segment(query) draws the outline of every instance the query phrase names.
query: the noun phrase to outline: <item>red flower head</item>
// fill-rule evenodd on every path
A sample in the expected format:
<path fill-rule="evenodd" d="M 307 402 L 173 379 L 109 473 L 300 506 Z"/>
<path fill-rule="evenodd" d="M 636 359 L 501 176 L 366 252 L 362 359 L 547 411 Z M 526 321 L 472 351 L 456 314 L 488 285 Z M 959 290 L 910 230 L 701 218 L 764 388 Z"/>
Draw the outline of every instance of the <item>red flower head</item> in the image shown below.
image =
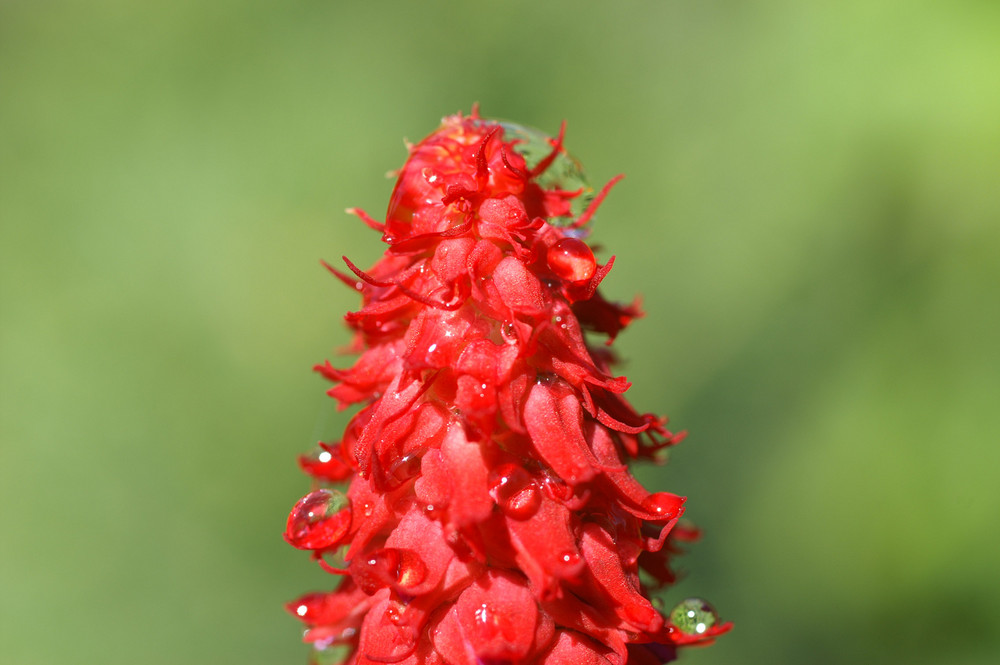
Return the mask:
<path fill-rule="evenodd" d="M 399 175 L 384 225 L 354 210 L 390 247 L 368 272 L 344 258 L 350 274 L 326 267 L 363 297 L 362 309 L 347 315 L 360 356 L 352 368 L 316 367 L 336 385 L 327 392 L 343 407 L 359 405 L 342 438 L 299 460 L 318 488 L 298 502 L 289 517 L 285 538 L 342 579 L 334 592 L 307 594 L 287 607 L 305 623 L 318 660 L 358 664 L 645 664 L 672 661 L 677 645 L 707 642 L 729 629 L 703 600 L 687 599 L 665 618 L 649 600 L 649 590 L 673 582 L 669 561 L 678 541 L 694 540 L 698 532 L 678 524 L 685 498 L 666 492 L 650 493 L 628 472 L 628 459 L 654 459 L 657 451 L 682 439 L 655 416 L 637 413 L 622 396 L 631 384 L 610 372 L 611 351 L 588 345 L 584 331 L 607 335 L 607 344 L 639 313 L 637 306 L 606 302 L 597 289 L 614 262 L 599 265 L 585 240 L 585 226 L 617 178 L 596 194 L 586 186 L 577 164 L 563 152 L 562 142 L 516 126 L 481 119 L 475 110 L 471 117 L 453 116 L 415 147 Z"/>

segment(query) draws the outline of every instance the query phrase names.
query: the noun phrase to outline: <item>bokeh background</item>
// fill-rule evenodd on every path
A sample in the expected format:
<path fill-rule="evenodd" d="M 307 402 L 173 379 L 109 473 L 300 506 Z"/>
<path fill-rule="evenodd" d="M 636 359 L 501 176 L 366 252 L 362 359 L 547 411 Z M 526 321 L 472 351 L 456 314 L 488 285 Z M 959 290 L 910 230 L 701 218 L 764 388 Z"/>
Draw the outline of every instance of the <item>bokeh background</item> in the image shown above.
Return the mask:
<path fill-rule="evenodd" d="M 441 117 L 481 102 L 483 113 L 553 131 L 568 120 L 567 144 L 599 185 L 620 171 L 628 175 L 602 208 L 592 237 L 618 258 L 605 290 L 621 300 L 641 292 L 648 314 L 619 340 L 634 402 L 692 433 L 665 468 L 641 471 L 648 485 L 689 495 L 689 513 L 707 534 L 682 561 L 688 577 L 666 597 L 707 596 L 737 628 L 712 648 L 685 653 L 687 663 L 995 663 L 1000 650 L 1000 490 L 1000 313 L 1000 4 L 989 2 L 689 0 L 608 2 L 322 2 L 318 0 L 3 1 L 0 5 L 0 432 L 0 661 L 6 665 L 232 663 L 305 663 L 297 622 L 283 612 L 282 603 L 331 580 L 280 539 L 288 509 L 308 489 L 294 456 L 344 426 L 309 369 L 348 341 L 339 317 L 357 301 L 317 264 L 345 253 L 366 266 L 382 252 L 377 236 L 341 211 L 356 204 L 381 217 L 392 185 L 384 174 L 404 161 L 403 137 L 418 141 Z"/>

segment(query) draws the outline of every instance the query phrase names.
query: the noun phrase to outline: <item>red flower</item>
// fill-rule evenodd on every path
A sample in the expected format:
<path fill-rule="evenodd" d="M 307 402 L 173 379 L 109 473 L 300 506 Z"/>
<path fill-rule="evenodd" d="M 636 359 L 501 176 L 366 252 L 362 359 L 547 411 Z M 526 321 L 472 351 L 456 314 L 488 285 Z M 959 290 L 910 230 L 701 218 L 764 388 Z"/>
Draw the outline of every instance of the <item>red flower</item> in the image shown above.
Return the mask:
<path fill-rule="evenodd" d="M 649 601 L 650 590 L 673 582 L 669 561 L 678 541 L 694 540 L 698 532 L 678 525 L 685 498 L 664 492 L 650 494 L 627 470 L 628 459 L 655 459 L 657 451 L 682 439 L 654 415 L 637 413 L 622 396 L 631 384 L 609 372 L 613 356 L 608 347 L 589 347 L 583 331 L 607 334 L 609 343 L 639 313 L 638 306 L 609 303 L 596 290 L 614 262 L 598 265 L 583 230 L 616 178 L 595 196 L 558 139 L 545 139 L 528 130 L 479 118 L 475 110 L 471 117 L 454 116 L 414 148 L 399 175 L 384 224 L 353 210 L 390 245 L 383 258 L 365 272 L 344 257 L 349 273 L 328 269 L 363 296 L 362 309 L 347 315 L 360 356 L 352 368 L 337 369 L 328 362 L 315 368 L 336 385 L 327 392 L 344 407 L 360 405 L 342 439 L 299 459 L 319 488 L 299 501 L 289 517 L 285 538 L 342 579 L 334 592 L 308 594 L 287 607 L 307 625 L 306 638 L 321 656 L 342 653 L 348 663 L 548 664 L 663 663 L 673 659 L 677 645 L 708 641 L 729 629 L 703 600 L 688 599 L 666 618 Z M 333 488 L 349 480 L 346 495 Z"/>

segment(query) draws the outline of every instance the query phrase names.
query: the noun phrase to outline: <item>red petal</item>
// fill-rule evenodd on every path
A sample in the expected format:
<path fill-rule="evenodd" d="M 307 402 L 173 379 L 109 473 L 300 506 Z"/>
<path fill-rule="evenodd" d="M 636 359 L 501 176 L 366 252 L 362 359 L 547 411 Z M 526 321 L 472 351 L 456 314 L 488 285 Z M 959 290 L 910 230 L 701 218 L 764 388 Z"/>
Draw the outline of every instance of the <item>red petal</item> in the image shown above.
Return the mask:
<path fill-rule="evenodd" d="M 530 390 L 524 409 L 524 418 L 527 430 L 540 457 L 565 481 L 574 485 L 593 479 L 600 463 L 595 457 L 583 435 L 582 427 L 583 413 L 579 400 L 570 388 L 560 381 L 549 383 L 536 383 Z"/>

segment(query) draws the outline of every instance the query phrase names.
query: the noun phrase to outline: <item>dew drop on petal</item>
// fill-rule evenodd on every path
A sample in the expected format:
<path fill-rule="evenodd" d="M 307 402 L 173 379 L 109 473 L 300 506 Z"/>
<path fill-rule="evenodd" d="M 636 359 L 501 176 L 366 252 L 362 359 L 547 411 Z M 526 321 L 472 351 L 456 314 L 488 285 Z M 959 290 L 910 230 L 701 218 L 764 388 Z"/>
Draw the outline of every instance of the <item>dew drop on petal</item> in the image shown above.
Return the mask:
<path fill-rule="evenodd" d="M 321 489 L 310 493 L 301 499 L 291 511 L 286 526 L 285 539 L 297 549 L 317 550 L 325 549 L 337 544 L 348 532 L 351 522 L 351 512 L 349 499 L 340 492 L 325 489 Z"/>
<path fill-rule="evenodd" d="M 422 168 L 421 174 L 428 184 L 437 185 L 440 178 L 438 174 L 432 169 L 428 167 Z"/>
<path fill-rule="evenodd" d="M 337 482 L 347 479 L 353 472 L 340 455 L 339 444 L 330 445 L 321 443 L 316 448 L 299 457 L 299 465 L 307 473 L 317 479 L 332 482 Z"/>
<path fill-rule="evenodd" d="M 518 520 L 526 520 L 536 514 L 541 504 L 541 495 L 539 489 L 533 484 L 527 486 L 517 493 L 504 500 L 500 506 L 506 515 Z"/>
<path fill-rule="evenodd" d="M 421 455 L 417 453 L 411 453 L 400 458 L 390 467 L 385 479 L 386 485 L 388 490 L 393 490 L 401 486 L 420 473 L 421 465 Z"/>
<path fill-rule="evenodd" d="M 574 489 L 569 485 L 553 474 L 547 474 L 544 481 L 544 489 L 548 497 L 563 504 L 570 502 L 574 494 Z"/>
<path fill-rule="evenodd" d="M 561 564 L 567 568 L 574 568 L 580 564 L 582 560 L 581 556 L 578 552 L 570 550 L 558 555 L 558 559 Z"/>
<path fill-rule="evenodd" d="M 394 548 L 384 548 L 364 557 L 351 567 L 353 579 L 365 593 L 372 595 L 379 589 L 388 586 L 398 591 L 406 591 L 420 585 L 427 577 L 427 565 L 414 551 Z"/>
<path fill-rule="evenodd" d="M 315 623 L 321 616 L 329 594 L 318 592 L 313 592 L 305 595 L 285 605 L 286 609 L 297 617 L 309 624 Z"/>
<path fill-rule="evenodd" d="M 497 615 L 487 603 L 483 603 L 474 611 L 474 629 L 476 634 L 480 641 L 489 643 L 498 637 L 502 637 Z"/>
<path fill-rule="evenodd" d="M 667 492 L 660 492 L 649 495 L 642 503 L 643 510 L 656 516 L 657 520 L 670 520 L 677 516 L 685 499 L 677 495 Z"/>
<path fill-rule="evenodd" d="M 546 257 L 548 265 L 554 274 L 562 279 L 572 283 L 581 283 L 589 281 L 594 275 L 596 268 L 596 260 L 590 247 L 584 241 L 574 238 L 563 238 L 548 249 Z"/>
<path fill-rule="evenodd" d="M 409 611 L 406 605 L 392 599 L 386 606 L 384 612 L 377 622 L 371 625 L 366 624 L 368 650 L 366 654 L 370 660 L 388 663 L 397 662 L 410 655 L 416 647 L 419 636 L 420 615 Z"/>
<path fill-rule="evenodd" d="M 397 587 L 401 589 L 409 589 L 417 586 L 425 580 L 427 575 L 427 567 L 425 563 L 416 553 L 409 550 L 398 550 L 398 556 L 395 573 Z"/>
<path fill-rule="evenodd" d="M 491 491 L 498 505 L 507 517 L 518 520 L 526 520 L 532 517 L 540 508 L 542 499 L 540 488 L 529 473 L 521 467 L 512 463 L 501 465 L 492 471 L 490 482 Z"/>
<path fill-rule="evenodd" d="M 688 635 L 702 635 L 718 622 L 718 616 L 711 604 L 700 598 L 688 598 L 679 603 L 670 613 L 670 622 L 682 633 Z"/>

